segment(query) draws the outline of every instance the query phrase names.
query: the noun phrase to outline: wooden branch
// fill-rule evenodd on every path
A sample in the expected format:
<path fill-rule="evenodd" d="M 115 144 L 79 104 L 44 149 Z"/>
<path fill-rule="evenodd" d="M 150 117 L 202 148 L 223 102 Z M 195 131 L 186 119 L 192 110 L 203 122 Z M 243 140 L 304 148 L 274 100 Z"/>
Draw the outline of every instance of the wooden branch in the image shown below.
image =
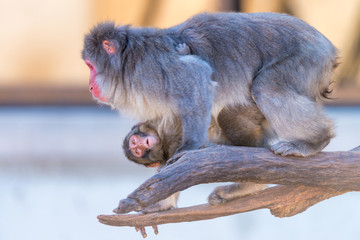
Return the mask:
<path fill-rule="evenodd" d="M 267 149 L 261 148 L 238 147 L 228 146 L 214 146 L 214 147 L 188 152 L 175 161 L 168 163 L 160 172 L 149 179 L 138 188 L 125 199 L 120 202 L 116 213 L 126 213 L 132 211 L 139 211 L 152 204 L 167 197 L 176 192 L 184 190 L 191 186 L 203 183 L 218 182 L 234 182 L 234 181 L 272 184 L 291 185 L 319 186 L 352 191 L 360 191 L 360 153 L 355 151 L 343 152 L 323 152 L 313 156 L 304 158 L 294 157 L 282 157 L 274 154 Z"/>
<path fill-rule="evenodd" d="M 200 183 L 238 181 L 261 183 L 272 183 L 286 185 L 269 188 L 257 193 L 221 205 L 211 206 L 207 204 L 150 214 L 100 215 L 98 218 L 101 223 L 117 226 L 146 226 L 177 222 L 202 220 L 265 208 L 270 209 L 272 214 L 279 217 L 286 217 L 294 215 L 323 200 L 350 191 L 360 191 L 360 146 L 349 152 L 324 152 L 314 156 L 305 158 L 287 157 L 282 157 L 275 155 L 266 149 L 241 147 L 221 146 L 214 147 L 188 152 L 170 162 L 158 173 L 144 183 L 119 204 L 117 211 L 121 213 L 132 211 L 138 211 L 176 192 Z"/>
<path fill-rule="evenodd" d="M 255 194 L 246 196 L 229 202 L 224 204 L 213 206 L 206 204 L 190 207 L 173 209 L 168 211 L 145 214 L 131 214 L 109 215 L 102 215 L 98 216 L 99 221 L 104 224 L 115 226 L 127 226 L 140 227 L 157 225 L 169 223 L 189 222 L 209 219 L 266 208 L 270 209 L 271 213 L 278 217 L 289 217 L 304 211 L 309 207 L 328 198 L 345 193 L 347 191 L 338 191 L 333 189 L 317 187 L 295 186 L 278 186 L 269 188 Z"/>

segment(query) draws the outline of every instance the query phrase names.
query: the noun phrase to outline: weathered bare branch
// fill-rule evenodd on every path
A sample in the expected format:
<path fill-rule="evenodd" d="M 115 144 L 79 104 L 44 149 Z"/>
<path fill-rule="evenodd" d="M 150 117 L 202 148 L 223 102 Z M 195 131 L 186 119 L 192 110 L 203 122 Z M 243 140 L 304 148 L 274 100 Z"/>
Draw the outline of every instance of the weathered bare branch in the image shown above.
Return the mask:
<path fill-rule="evenodd" d="M 245 182 L 291 185 L 319 186 L 352 191 L 360 191 L 360 153 L 355 151 L 343 152 L 323 152 L 313 156 L 304 158 L 294 157 L 282 157 L 271 153 L 268 149 L 260 148 L 239 147 L 227 146 L 214 146 L 214 147 L 197 150 L 186 153 L 178 159 L 165 167 L 157 174 L 149 179 L 126 198 L 120 202 L 117 213 L 126 213 L 132 211 L 139 211 L 152 204 L 171 195 L 176 192 L 181 191 L 191 186 L 203 183 L 240 181 Z"/>
<path fill-rule="evenodd" d="M 304 211 L 309 207 L 319 202 L 331 197 L 342 194 L 347 191 L 339 191 L 329 188 L 316 187 L 298 186 L 278 186 L 269 188 L 255 194 L 243 197 L 224 204 L 213 206 L 206 204 L 190 207 L 173 209 L 168 211 L 145 214 L 131 214 L 109 215 L 102 215 L 98 216 L 99 221 L 104 224 L 115 226 L 149 226 L 170 223 L 187 222 L 211 219 L 224 216 L 266 208 L 270 209 L 271 213 L 278 217 L 289 217 Z"/>
<path fill-rule="evenodd" d="M 275 216 L 282 217 L 292 216 L 325 199 L 350 191 L 360 191 L 360 146 L 348 152 L 324 152 L 312 157 L 302 158 L 276 156 L 267 149 L 242 147 L 220 146 L 192 151 L 184 154 L 177 159 L 173 160 L 157 174 L 148 180 L 126 198 L 121 201 L 117 210 L 120 214 L 135 210 L 138 211 L 176 192 L 201 183 L 238 181 L 260 183 L 268 183 L 286 185 L 269 188 L 256 194 L 247 196 L 221 205 L 211 206 L 207 204 L 144 215 L 140 214 L 102 215 L 98 217 L 100 222 L 111 225 L 120 226 L 147 226 L 168 223 L 209 219 L 268 207 Z"/>

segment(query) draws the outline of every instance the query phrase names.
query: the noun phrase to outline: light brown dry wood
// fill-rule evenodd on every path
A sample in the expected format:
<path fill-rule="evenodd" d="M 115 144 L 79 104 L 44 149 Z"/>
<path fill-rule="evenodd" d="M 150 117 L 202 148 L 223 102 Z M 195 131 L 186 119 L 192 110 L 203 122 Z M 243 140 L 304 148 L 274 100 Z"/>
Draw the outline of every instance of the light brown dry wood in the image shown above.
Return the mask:
<path fill-rule="evenodd" d="M 148 226 L 161 224 L 209 219 L 264 208 L 270 209 L 271 213 L 278 217 L 288 217 L 299 213 L 311 206 L 328 198 L 342 194 L 349 191 L 360 191 L 360 146 L 348 152 L 324 152 L 314 156 L 305 158 L 281 157 L 273 154 L 266 149 L 241 147 L 215 146 L 215 147 L 189 152 L 171 162 L 157 174 L 148 180 L 125 199 L 120 202 L 118 212 L 138 211 L 176 192 L 200 183 L 227 181 L 239 181 L 261 183 L 274 183 L 283 185 L 266 189 L 262 191 L 221 205 L 213 206 L 206 204 L 191 207 L 175 209 L 163 212 L 144 214 L 101 215 L 97 218 L 102 223 L 115 226 Z"/>
<path fill-rule="evenodd" d="M 101 223 L 114 226 L 149 226 L 172 223 L 198 221 L 236 214 L 255 210 L 259 209 L 268 208 L 274 216 L 281 217 L 289 217 L 304 211 L 309 207 L 328 198 L 347 192 L 328 188 L 299 186 L 276 186 L 264 190 L 255 194 L 246 196 L 220 205 L 212 206 L 208 204 L 204 204 L 190 207 L 173 209 L 168 211 L 145 214 L 131 214 L 109 215 L 99 215 L 98 218 Z"/>

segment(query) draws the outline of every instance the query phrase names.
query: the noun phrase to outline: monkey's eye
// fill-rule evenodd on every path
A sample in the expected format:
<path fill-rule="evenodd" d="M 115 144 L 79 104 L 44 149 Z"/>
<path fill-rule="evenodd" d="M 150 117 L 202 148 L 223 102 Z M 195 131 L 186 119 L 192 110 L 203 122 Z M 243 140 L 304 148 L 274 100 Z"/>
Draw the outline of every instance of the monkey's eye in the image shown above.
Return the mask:
<path fill-rule="evenodd" d="M 132 144 L 136 145 L 134 144 L 136 143 L 135 139 L 132 139 Z"/>
<path fill-rule="evenodd" d="M 140 153 L 138 149 L 136 149 L 135 152 L 137 154 L 139 154 Z"/>

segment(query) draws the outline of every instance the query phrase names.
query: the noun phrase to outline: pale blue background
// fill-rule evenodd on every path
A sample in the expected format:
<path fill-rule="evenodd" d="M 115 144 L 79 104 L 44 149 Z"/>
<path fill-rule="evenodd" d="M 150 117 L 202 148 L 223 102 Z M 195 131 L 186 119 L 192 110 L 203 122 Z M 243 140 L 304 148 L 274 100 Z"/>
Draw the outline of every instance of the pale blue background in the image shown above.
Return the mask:
<path fill-rule="evenodd" d="M 19 108 L 1 107 L 0 112 L 0 240 L 33 240 L 126 239 L 142 239 L 141 235 L 128 227 L 111 227 L 98 223 L 96 218 L 97 214 L 110 214 L 112 209 L 116 207 L 119 200 L 125 197 L 149 177 L 153 174 L 152 170 L 131 163 L 124 158 L 121 149 L 122 140 L 134 122 L 119 116 L 117 113 L 102 107 L 41 107 Z M 338 239 L 360 239 L 360 192 L 346 194 L 325 201 L 294 217 L 281 219 L 273 217 L 268 210 L 262 210 L 200 222 L 160 225 L 159 229 L 160 233 L 157 237 L 148 228 L 148 239 L 166 240 L 177 239 L 237 239 L 248 240 L 270 239 L 283 240 L 310 239 L 325 240 Z M 337 124 L 337 136 L 325 150 L 330 151 L 345 151 L 360 145 L 360 107 L 337 108 L 326 108 L 326 112 Z M 180 207 L 203 203 L 215 184 L 195 186 L 183 192 L 180 198 Z"/>

